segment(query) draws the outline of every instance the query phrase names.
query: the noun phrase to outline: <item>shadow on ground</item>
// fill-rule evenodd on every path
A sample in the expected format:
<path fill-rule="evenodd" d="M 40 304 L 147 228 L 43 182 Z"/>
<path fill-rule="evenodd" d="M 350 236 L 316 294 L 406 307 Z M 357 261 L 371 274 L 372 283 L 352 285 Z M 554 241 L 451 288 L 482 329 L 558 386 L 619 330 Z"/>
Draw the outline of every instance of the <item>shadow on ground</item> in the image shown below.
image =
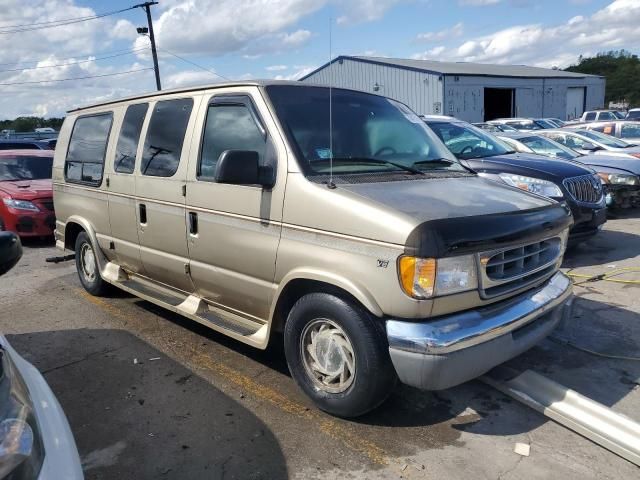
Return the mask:
<path fill-rule="evenodd" d="M 603 230 L 587 241 L 579 244 L 568 249 L 564 258 L 563 267 L 568 268 L 576 268 L 620 261 L 635 257 L 640 255 L 640 236 L 634 234 L 610 230 Z"/>
<path fill-rule="evenodd" d="M 88 479 L 117 479 L 124 478 L 147 479 L 254 479 L 275 480 L 288 478 L 286 463 L 277 440 L 264 423 L 243 406 L 240 399 L 233 399 L 135 336 L 123 330 L 81 330 L 52 331 L 8 336 L 12 345 L 41 370 L 60 401 L 72 427 Z"/>

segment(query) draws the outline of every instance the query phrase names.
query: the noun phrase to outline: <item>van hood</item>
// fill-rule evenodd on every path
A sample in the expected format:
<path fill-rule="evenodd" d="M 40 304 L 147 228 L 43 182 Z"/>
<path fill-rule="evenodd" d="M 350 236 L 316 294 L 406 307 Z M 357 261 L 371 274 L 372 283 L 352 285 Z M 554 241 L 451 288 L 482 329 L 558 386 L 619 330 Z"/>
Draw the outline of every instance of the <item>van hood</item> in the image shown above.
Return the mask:
<path fill-rule="evenodd" d="M 408 215 L 419 221 L 406 240 L 405 253 L 414 256 L 438 258 L 532 242 L 558 234 L 571 226 L 572 218 L 569 209 L 564 205 L 543 197 L 530 194 L 498 182 L 475 176 L 453 178 L 438 178 L 419 180 L 348 185 L 341 185 L 340 188 Z"/>
<path fill-rule="evenodd" d="M 412 217 L 420 221 L 448 218 L 454 218 L 502 213 L 546 207 L 556 202 L 546 198 L 526 193 L 519 189 L 478 176 L 467 176 L 455 178 L 427 178 L 419 180 L 340 185 L 341 189 L 347 190 L 382 204 Z"/>
<path fill-rule="evenodd" d="M 39 180 L 0 181 L 0 190 L 14 198 L 28 200 L 40 198 L 47 198 L 53 196 L 52 189 L 52 180 L 48 179 L 41 179 Z"/>

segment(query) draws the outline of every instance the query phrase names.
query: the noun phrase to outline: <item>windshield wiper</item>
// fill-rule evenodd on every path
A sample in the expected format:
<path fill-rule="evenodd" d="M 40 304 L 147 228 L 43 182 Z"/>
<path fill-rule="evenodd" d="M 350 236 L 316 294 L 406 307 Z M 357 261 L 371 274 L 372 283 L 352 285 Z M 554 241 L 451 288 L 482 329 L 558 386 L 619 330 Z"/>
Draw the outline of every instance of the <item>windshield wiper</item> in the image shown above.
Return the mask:
<path fill-rule="evenodd" d="M 409 172 L 413 174 L 426 175 L 423 171 L 417 169 L 403 164 L 386 160 L 379 159 L 366 157 L 334 157 L 333 160 L 342 162 L 346 161 L 350 161 L 358 163 L 368 163 L 382 165 L 389 165 L 394 166 L 402 170 Z"/>
<path fill-rule="evenodd" d="M 424 160 L 418 161 L 413 163 L 412 166 L 430 164 L 444 164 L 451 165 L 457 162 L 454 161 L 446 158 L 433 158 L 435 159 Z"/>

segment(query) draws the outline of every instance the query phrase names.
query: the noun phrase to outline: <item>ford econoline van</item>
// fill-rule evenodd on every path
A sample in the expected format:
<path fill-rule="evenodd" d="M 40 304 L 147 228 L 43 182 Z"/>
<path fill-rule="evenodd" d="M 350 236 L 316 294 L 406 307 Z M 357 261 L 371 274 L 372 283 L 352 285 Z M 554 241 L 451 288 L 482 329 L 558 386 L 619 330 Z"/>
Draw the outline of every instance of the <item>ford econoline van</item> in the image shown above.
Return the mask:
<path fill-rule="evenodd" d="M 403 103 L 363 92 L 290 82 L 254 81 L 166 91 L 102 103 L 69 112 L 61 129 L 53 167 L 57 247 L 74 252 L 79 279 L 89 293 L 100 296 L 112 285 L 262 350 L 272 338 L 281 338 L 292 377 L 322 410 L 344 417 L 359 416 L 383 403 L 397 381 L 432 391 L 460 384 L 525 351 L 544 338 L 571 309 L 571 281 L 559 271 L 572 218 L 567 208 L 558 202 L 477 176 L 460 164 L 422 120 Z"/>

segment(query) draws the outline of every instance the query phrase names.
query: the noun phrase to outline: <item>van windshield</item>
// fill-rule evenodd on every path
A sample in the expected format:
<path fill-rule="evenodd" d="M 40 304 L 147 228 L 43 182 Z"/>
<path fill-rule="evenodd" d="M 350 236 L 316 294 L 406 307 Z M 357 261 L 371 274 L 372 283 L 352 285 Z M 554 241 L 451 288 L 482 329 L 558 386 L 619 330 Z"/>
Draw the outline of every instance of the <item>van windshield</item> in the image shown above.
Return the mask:
<path fill-rule="evenodd" d="M 292 146 L 296 151 L 301 168 L 307 176 L 328 174 L 332 163 L 334 174 L 384 173 L 405 171 L 420 174 L 433 170 L 452 170 L 461 172 L 466 171 L 417 115 L 403 104 L 381 96 L 341 89 L 331 89 L 332 130 L 331 135 L 329 131 L 330 115 L 329 88 L 281 85 L 272 85 L 265 88 Z"/>

